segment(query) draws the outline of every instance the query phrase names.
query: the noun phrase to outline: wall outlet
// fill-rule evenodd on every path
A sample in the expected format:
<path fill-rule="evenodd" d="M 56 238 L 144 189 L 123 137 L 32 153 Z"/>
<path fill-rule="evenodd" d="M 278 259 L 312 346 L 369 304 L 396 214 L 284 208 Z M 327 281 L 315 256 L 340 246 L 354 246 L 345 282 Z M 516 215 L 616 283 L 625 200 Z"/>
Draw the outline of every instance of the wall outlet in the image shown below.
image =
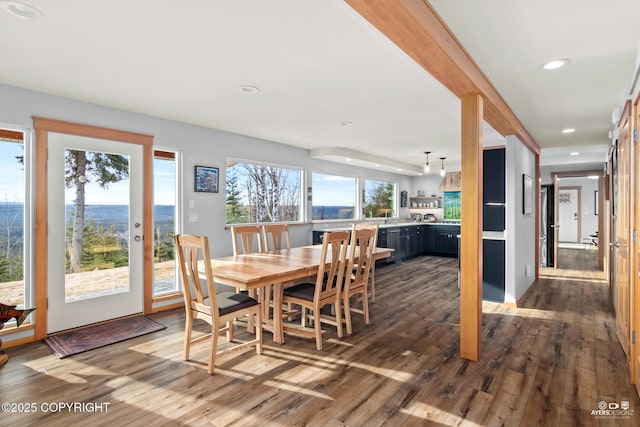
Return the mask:
<path fill-rule="evenodd" d="M 533 275 L 533 269 L 531 265 L 525 265 L 525 276 L 528 277 L 532 277 Z"/>
<path fill-rule="evenodd" d="M 198 220 L 198 215 L 195 213 L 190 213 L 188 217 L 189 218 L 189 222 L 197 222 Z"/>

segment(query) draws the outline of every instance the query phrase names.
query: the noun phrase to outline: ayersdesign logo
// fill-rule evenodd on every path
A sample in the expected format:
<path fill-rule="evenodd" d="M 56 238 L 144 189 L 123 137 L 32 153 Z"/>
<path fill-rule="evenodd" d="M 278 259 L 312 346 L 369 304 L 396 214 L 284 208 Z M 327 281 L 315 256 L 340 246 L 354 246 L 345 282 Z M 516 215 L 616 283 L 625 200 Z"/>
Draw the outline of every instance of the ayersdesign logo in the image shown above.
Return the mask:
<path fill-rule="evenodd" d="M 626 400 L 618 402 L 609 402 L 602 400 L 597 403 L 597 409 L 593 409 L 590 414 L 598 419 L 630 419 L 634 414 L 634 410 L 630 408 L 630 402 Z"/>

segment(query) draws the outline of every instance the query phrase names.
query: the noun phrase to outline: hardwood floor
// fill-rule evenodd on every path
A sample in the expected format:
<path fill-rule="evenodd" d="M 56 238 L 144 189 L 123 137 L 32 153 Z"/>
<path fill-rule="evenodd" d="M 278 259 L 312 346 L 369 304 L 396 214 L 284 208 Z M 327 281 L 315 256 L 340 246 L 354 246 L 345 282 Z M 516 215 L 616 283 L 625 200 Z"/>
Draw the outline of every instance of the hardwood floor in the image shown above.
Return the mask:
<path fill-rule="evenodd" d="M 192 362 L 181 361 L 184 313 L 181 309 L 149 316 L 167 326 L 166 330 L 58 361 L 41 341 L 7 350 L 11 360 L 0 372 L 0 401 L 17 405 L 33 402 L 36 410 L 30 413 L 1 413 L 0 425 L 37 425 L 58 426 L 83 425 L 219 425 L 348 425 L 503 425 L 508 426 L 639 425 L 640 400 L 631 383 L 622 349 L 618 343 L 606 284 L 598 271 L 574 272 L 543 270 L 543 277 L 530 288 L 518 309 L 491 303 L 484 303 L 482 359 L 475 363 L 459 358 L 459 296 L 456 259 L 423 257 L 376 270 L 377 302 L 371 305 L 371 325 L 365 327 L 361 316 L 354 316 L 354 334 L 339 340 L 334 328 L 326 327 L 323 351 L 316 351 L 314 340 L 287 335 L 285 345 L 274 344 L 270 334 L 265 334 L 264 354 L 260 356 L 251 351 L 227 354 L 218 360 L 215 376 L 206 375 L 207 352 L 205 343 L 192 347 Z M 591 415 L 601 401 L 612 404 L 627 400 L 634 415 L 621 419 Z M 60 402 L 109 403 L 108 409 L 90 413 L 45 406 Z"/>

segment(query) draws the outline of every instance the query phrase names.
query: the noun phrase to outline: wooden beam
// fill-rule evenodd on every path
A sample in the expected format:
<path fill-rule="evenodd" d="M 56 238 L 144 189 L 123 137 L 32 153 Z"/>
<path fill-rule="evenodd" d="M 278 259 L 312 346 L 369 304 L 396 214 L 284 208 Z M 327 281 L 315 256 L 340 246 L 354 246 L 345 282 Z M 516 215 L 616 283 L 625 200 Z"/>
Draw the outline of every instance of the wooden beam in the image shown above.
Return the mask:
<path fill-rule="evenodd" d="M 497 131 L 504 136 L 515 135 L 535 154 L 540 154 L 541 149 L 498 92 L 454 35 L 426 0 L 345 0 L 348 4 L 442 84 L 446 88 L 460 98 L 469 93 L 478 93 L 482 95 L 484 106 L 484 119 Z"/>
<path fill-rule="evenodd" d="M 17 141 L 24 141 L 24 136 L 23 132 L 19 131 L 15 131 L 4 129 L 0 129 L 0 139 L 6 140 Z"/>
<path fill-rule="evenodd" d="M 35 166 L 34 198 L 35 206 L 34 267 L 34 297 L 36 309 L 34 313 L 35 331 L 34 339 L 39 340 L 46 337 L 47 329 L 47 278 L 48 256 L 47 252 L 48 216 L 47 166 L 48 131 L 35 125 Z"/>
<path fill-rule="evenodd" d="M 461 276 L 460 291 L 460 314 L 461 326 L 460 339 L 461 357 L 476 361 L 480 358 L 482 326 L 482 259 L 483 255 L 482 242 L 483 157 L 482 140 L 483 116 L 483 98 L 478 94 L 471 94 L 462 97 L 462 142 L 461 146 L 462 160 L 461 166 L 462 176 L 461 238 L 460 247 L 460 272 Z"/>

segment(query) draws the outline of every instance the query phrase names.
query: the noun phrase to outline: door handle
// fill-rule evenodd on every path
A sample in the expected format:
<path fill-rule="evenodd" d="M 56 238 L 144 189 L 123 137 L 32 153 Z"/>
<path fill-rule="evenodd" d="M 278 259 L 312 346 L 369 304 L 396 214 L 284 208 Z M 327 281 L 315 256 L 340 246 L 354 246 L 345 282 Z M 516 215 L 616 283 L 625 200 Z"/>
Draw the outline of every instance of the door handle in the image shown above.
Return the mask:
<path fill-rule="evenodd" d="M 138 242 L 142 240 L 142 237 L 140 235 L 136 235 L 134 238 L 135 241 Z"/>
<path fill-rule="evenodd" d="M 612 247 L 619 248 L 619 244 L 620 246 L 619 242 L 614 242 L 616 243 L 610 243 L 610 247 Z"/>

